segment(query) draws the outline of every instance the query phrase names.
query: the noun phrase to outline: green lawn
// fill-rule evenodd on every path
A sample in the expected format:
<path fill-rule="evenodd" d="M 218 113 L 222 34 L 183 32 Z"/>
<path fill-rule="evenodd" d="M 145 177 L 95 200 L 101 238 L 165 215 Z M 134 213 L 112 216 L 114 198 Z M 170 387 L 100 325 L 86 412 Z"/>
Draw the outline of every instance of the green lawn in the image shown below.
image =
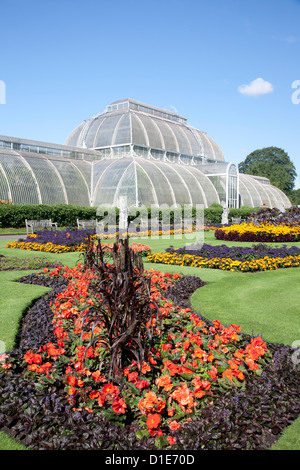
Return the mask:
<path fill-rule="evenodd" d="M 300 339 L 300 268 L 283 269 L 275 271 L 244 273 L 216 270 L 153 264 L 144 261 L 146 270 L 152 268 L 166 272 L 177 272 L 198 276 L 208 284 L 195 292 L 192 297 L 192 305 L 194 309 L 209 319 L 218 319 L 225 324 L 235 323 L 240 325 L 245 333 L 251 333 L 263 335 L 263 340 L 291 345 L 295 341 Z M 15 281 L 25 272 L 0 272 L 1 291 L 0 304 L 0 340 L 4 341 L 7 346 L 7 350 L 14 347 L 18 326 L 24 312 L 34 300 L 49 290 L 43 287 L 19 284 Z M 0 253 L 6 256 L 17 256 L 23 258 L 29 257 L 44 256 L 48 259 L 60 261 L 65 265 L 73 266 L 83 257 L 79 253 L 61 254 L 42 253 L 8 249 L 4 248 L 7 241 L 0 240 Z M 287 428 L 280 439 L 271 449 L 277 450 L 300 450 L 300 417 L 295 423 Z M 163 251 L 170 246 L 179 247 L 194 241 L 189 239 L 173 237 L 158 240 L 149 238 L 132 239 L 132 241 L 148 244 L 155 252 Z M 0 449 L 24 449 L 3 433 L 0 433 Z M 224 244 L 214 239 L 213 232 L 206 232 L 204 242 L 212 244 Z M 225 244 L 232 245 L 239 245 L 235 242 Z M 300 242 L 287 245 L 300 245 Z"/>

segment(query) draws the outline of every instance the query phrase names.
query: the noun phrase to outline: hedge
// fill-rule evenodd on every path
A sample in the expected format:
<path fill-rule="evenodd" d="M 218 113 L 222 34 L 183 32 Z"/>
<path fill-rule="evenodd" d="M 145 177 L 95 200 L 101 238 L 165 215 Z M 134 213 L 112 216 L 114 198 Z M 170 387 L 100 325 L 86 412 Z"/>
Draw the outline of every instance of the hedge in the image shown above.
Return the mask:
<path fill-rule="evenodd" d="M 28 205 L 0 204 L 0 228 L 25 228 L 25 219 L 52 219 L 52 221 L 57 223 L 59 227 L 73 227 L 77 226 L 77 218 L 86 220 L 98 218 L 100 220 L 102 215 L 107 214 L 108 208 L 86 207 L 65 204 L 53 205 L 48 205 L 44 204 L 38 205 Z M 204 216 L 207 221 L 213 223 L 221 223 L 222 213 L 222 205 L 214 203 L 208 208 L 204 208 Z M 229 219 L 232 217 L 240 217 L 244 218 L 252 212 L 260 208 L 253 209 L 245 206 L 238 209 L 231 209 L 229 213 Z M 131 219 L 137 216 L 139 212 L 144 216 L 151 217 L 151 208 L 145 208 L 132 208 L 129 213 Z M 172 208 L 170 215 L 170 224 L 177 223 L 182 215 L 182 208 Z M 157 217 L 160 219 L 166 217 L 165 221 L 168 221 L 169 208 L 163 209 L 152 209 L 152 217 Z M 186 206 L 184 214 L 187 218 L 195 217 L 196 213 L 196 207 L 192 207 L 188 212 Z M 115 207 L 116 220 L 118 221 L 119 210 Z"/>

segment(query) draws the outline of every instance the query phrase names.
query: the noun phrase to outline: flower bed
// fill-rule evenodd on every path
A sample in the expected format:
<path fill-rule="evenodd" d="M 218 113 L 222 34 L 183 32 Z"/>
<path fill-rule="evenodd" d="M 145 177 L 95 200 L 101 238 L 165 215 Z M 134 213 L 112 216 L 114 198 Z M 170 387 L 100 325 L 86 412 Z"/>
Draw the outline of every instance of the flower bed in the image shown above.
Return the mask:
<path fill-rule="evenodd" d="M 121 272 L 115 266 L 102 264 L 99 269 L 79 264 L 72 269 L 59 267 L 49 273 L 49 278 L 56 277 L 68 280 L 67 288 L 57 295 L 52 303 L 53 319 L 53 339 L 33 349 L 28 349 L 23 356 L 23 362 L 17 366 L 23 368 L 26 377 L 34 383 L 37 391 L 60 383 L 61 392 L 67 396 L 71 411 L 101 414 L 110 422 L 122 427 L 128 424 L 134 429 L 136 438 L 153 437 L 158 448 L 176 444 L 176 437 L 171 433 L 182 429 L 205 408 L 213 406 L 216 398 L 228 390 L 237 389 L 244 390 L 248 377 L 260 375 L 272 357 L 265 343 L 260 337 L 244 339 L 238 325 L 223 326 L 216 319 L 209 325 L 189 308 L 184 309 L 174 304 L 165 296 L 168 289 L 181 277 L 177 274 L 163 273 L 153 270 L 143 273 L 132 270 L 133 283 L 125 275 L 126 291 L 124 295 Z M 9 356 L 2 364 L 4 371 L 15 367 Z M 143 318 L 136 333 L 132 327 L 140 314 Z M 123 329 L 125 317 L 131 318 L 129 324 Z M 131 286 L 134 291 L 129 298 Z M 113 330 L 116 336 L 110 334 Z"/>
<path fill-rule="evenodd" d="M 300 248 L 293 246 L 288 248 L 286 245 L 281 246 L 273 246 L 262 243 L 254 244 L 250 247 L 232 246 L 230 247 L 226 245 L 210 245 L 205 243 L 202 245 L 192 244 L 181 248 L 175 249 L 172 247 L 166 249 L 166 253 L 181 255 L 191 255 L 209 259 L 218 258 L 229 258 L 233 260 L 243 261 L 247 261 L 256 259 L 260 259 L 266 256 L 269 258 L 274 258 L 300 255 Z"/>
<path fill-rule="evenodd" d="M 105 374 L 97 374 L 92 378 L 77 365 L 78 361 L 71 364 L 74 374 L 65 376 L 64 372 L 68 367 L 67 350 L 62 354 L 62 344 L 56 344 L 59 340 L 68 342 L 67 338 L 62 337 L 63 331 L 71 333 L 71 328 L 58 330 L 57 319 L 52 325 L 53 311 L 48 304 L 58 302 L 55 311 L 61 306 L 60 315 L 67 313 L 68 307 L 64 301 L 67 292 L 76 286 L 69 270 L 59 270 L 63 276 L 53 275 L 45 279 L 41 277 L 37 281 L 44 285 L 62 284 L 60 288 L 40 299 L 28 314 L 19 349 L 11 353 L 0 374 L 0 426 L 31 449 L 59 450 L 106 449 L 117 450 L 148 450 L 160 448 L 166 444 L 180 450 L 205 449 L 268 449 L 283 430 L 299 415 L 300 409 L 297 398 L 300 382 L 299 369 L 290 366 L 291 348 L 280 345 L 267 344 L 267 356 L 264 342 L 259 338 L 253 338 L 243 334 L 237 326 L 223 327 L 218 321 L 210 322 L 188 310 L 172 312 L 179 319 L 183 313 L 184 325 L 170 322 L 170 315 L 165 315 L 164 337 L 160 340 L 162 357 L 152 353 L 152 357 L 158 364 L 147 363 L 152 370 L 143 372 L 146 381 L 152 376 L 150 388 L 142 387 L 133 370 L 127 374 L 125 369 L 126 386 L 130 387 L 132 394 L 141 397 L 135 408 L 140 414 L 144 428 L 129 415 L 128 403 L 124 413 L 128 415 L 122 426 L 114 424 L 104 416 L 105 407 L 110 408 L 116 417 L 123 416 L 120 399 L 124 391 L 118 392 L 108 383 L 95 380 Z M 69 400 L 80 396 L 66 395 L 64 382 L 67 377 L 73 382 L 75 376 L 83 380 L 74 386 L 83 394 L 89 383 L 99 392 L 106 393 L 104 403 L 97 412 L 84 408 L 75 410 Z M 221 380 L 222 384 L 217 394 L 216 381 L 212 378 L 215 366 L 220 379 L 226 369 L 232 376 L 241 372 L 238 362 L 247 357 L 247 352 L 256 357 L 263 351 L 264 355 L 253 361 L 262 363 L 256 373 L 245 362 L 244 381 L 238 378 Z M 161 300 L 167 293 L 172 277 L 152 271 L 153 287 L 163 287 Z M 233 361 L 217 367 L 217 348 L 215 342 L 219 342 L 219 348 L 235 350 Z M 199 349 L 207 352 L 207 356 L 197 357 L 199 368 L 198 375 L 186 363 L 192 351 L 201 356 Z M 169 377 L 159 372 L 156 383 L 152 372 L 161 370 L 161 364 L 170 370 Z M 204 403 L 208 406 L 193 407 L 193 413 L 186 412 L 194 402 Z M 77 292 L 77 300 L 86 299 L 82 286 Z M 192 319 L 194 329 L 185 328 L 188 324 L 188 319 Z M 51 379 L 54 369 L 58 374 L 57 380 Z M 185 357 L 183 362 L 176 356 L 177 352 Z M 196 344 L 201 338 L 205 342 L 200 347 Z M 172 401 L 166 400 L 165 407 L 163 398 L 172 396 Z M 96 357 L 88 357 L 86 363 L 94 361 Z M 175 372 L 176 366 L 188 369 Z M 29 362 L 20 362 L 24 354 Z M 172 407 L 176 408 L 173 416 L 168 416 L 168 411 L 172 414 Z M 89 280 L 89 276 L 83 275 L 82 282 Z M 48 344 L 47 348 L 38 349 L 41 344 Z M 222 351 L 223 359 L 231 354 Z M 166 428 L 168 435 L 159 436 Z M 148 418 L 141 413 L 148 409 Z M 185 280 L 178 279 L 175 287 Z M 215 356 L 211 362 L 208 358 L 210 354 Z M 74 360 L 77 354 L 74 346 L 73 351 Z M 113 412 L 113 398 L 117 401 Z M 148 391 L 155 392 L 157 400 Z M 163 429 L 162 421 L 169 423 Z M 31 365 L 33 370 L 25 373 Z M 162 308 L 170 308 L 164 303 Z M 156 413 L 150 412 L 154 406 Z M 48 366 L 51 360 L 53 367 Z"/>
<path fill-rule="evenodd" d="M 67 229 L 62 231 L 51 231 L 47 230 L 39 231 L 35 234 L 28 234 L 26 239 L 22 242 L 21 240 L 7 243 L 6 248 L 19 249 L 31 251 L 36 251 L 54 253 L 84 252 L 86 250 L 89 239 L 96 241 L 98 237 L 94 229 Z M 143 256 L 149 254 L 151 250 L 149 246 L 133 242 L 132 247 L 135 252 L 139 253 Z M 102 248 L 107 254 L 111 254 L 113 244 L 103 244 Z"/>
<path fill-rule="evenodd" d="M 215 238 L 219 240 L 245 242 L 265 242 L 269 243 L 276 242 L 274 243 L 281 242 L 285 243 L 288 242 L 295 242 L 300 241 L 300 224 L 292 224 L 288 225 L 284 224 L 272 224 L 268 222 L 265 222 L 259 225 L 251 223 L 234 224 L 230 226 L 223 227 L 215 230 Z"/>

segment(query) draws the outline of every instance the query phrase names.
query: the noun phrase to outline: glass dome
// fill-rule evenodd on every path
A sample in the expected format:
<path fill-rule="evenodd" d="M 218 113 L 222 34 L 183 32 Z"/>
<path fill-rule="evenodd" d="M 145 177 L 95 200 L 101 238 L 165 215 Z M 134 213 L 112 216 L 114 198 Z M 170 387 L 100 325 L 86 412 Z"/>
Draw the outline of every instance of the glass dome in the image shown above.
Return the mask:
<path fill-rule="evenodd" d="M 164 157 L 185 161 L 225 161 L 224 155 L 214 140 L 205 133 L 189 125 L 186 119 L 173 112 L 143 104 L 133 100 L 128 99 L 115 102 L 108 106 L 105 112 L 97 115 L 85 121 L 76 128 L 66 140 L 65 145 L 92 149 L 96 149 L 103 155 L 112 157 L 121 146 L 121 153 L 144 152 L 148 157 L 156 159 L 160 152 Z"/>

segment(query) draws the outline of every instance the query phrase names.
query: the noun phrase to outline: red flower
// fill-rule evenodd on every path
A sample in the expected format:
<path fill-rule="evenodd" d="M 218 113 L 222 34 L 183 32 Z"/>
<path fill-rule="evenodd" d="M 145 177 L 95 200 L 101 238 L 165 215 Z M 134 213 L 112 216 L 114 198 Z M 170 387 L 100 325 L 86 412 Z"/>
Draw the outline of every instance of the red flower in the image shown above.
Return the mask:
<path fill-rule="evenodd" d="M 176 438 L 173 438 L 173 436 L 168 436 L 167 441 L 168 439 L 169 444 L 172 445 L 176 442 Z"/>
<path fill-rule="evenodd" d="M 125 410 L 127 406 L 125 402 L 122 398 L 118 398 L 114 400 L 112 404 L 112 409 L 113 407 L 114 412 L 119 413 L 125 413 Z"/>
<path fill-rule="evenodd" d="M 137 389 L 143 389 L 149 387 L 149 384 L 147 380 L 140 380 L 142 381 L 137 381 L 135 385 Z"/>
<path fill-rule="evenodd" d="M 105 397 L 109 394 L 110 395 L 118 395 L 119 393 L 119 389 L 111 383 L 107 384 L 103 387 L 103 393 Z"/>

